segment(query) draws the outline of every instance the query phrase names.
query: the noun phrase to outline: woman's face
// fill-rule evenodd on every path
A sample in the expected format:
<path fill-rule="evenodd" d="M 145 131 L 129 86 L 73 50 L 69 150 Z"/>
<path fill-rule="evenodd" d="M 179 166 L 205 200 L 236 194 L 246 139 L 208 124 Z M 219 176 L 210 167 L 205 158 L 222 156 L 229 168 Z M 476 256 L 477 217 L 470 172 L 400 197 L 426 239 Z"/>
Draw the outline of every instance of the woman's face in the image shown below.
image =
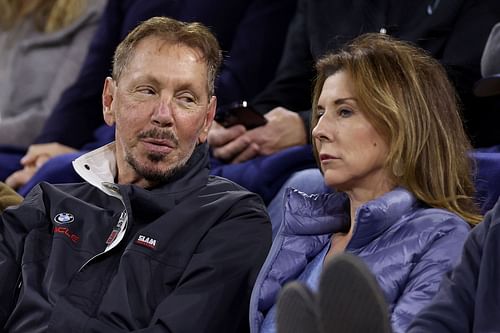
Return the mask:
<path fill-rule="evenodd" d="M 365 190 L 372 193 L 376 192 L 383 193 L 390 189 L 391 179 L 385 167 L 385 162 L 389 150 L 387 144 L 370 123 L 358 105 L 358 100 L 354 93 L 353 83 L 349 75 L 344 71 L 340 71 L 328 77 L 324 83 L 318 102 L 318 122 L 312 132 L 325 180 L 327 185 L 341 191 Z"/>

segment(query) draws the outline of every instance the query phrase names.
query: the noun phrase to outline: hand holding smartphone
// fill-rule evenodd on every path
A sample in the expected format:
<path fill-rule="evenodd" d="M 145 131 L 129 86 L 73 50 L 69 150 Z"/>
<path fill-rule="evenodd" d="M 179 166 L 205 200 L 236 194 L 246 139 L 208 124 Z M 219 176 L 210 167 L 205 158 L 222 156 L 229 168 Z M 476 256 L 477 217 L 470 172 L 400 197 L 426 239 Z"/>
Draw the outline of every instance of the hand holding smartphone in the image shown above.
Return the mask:
<path fill-rule="evenodd" d="M 235 125 L 240 124 L 246 127 L 246 129 L 252 129 L 266 124 L 267 120 L 264 116 L 248 105 L 247 101 L 244 101 L 240 103 L 235 103 L 219 107 L 215 116 L 215 121 L 227 128 Z"/>

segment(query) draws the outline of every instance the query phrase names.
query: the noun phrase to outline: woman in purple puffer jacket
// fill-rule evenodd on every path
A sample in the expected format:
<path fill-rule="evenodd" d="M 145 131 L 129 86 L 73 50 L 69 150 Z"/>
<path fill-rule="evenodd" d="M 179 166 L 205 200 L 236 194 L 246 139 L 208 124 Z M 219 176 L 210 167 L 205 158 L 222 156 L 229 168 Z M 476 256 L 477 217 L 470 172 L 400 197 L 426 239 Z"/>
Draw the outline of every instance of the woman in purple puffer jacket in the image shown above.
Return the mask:
<path fill-rule="evenodd" d="M 338 53 L 325 56 L 316 65 L 318 73 L 313 99 L 312 133 L 316 157 L 326 184 L 337 192 L 329 194 L 310 195 L 291 189 L 286 194 L 283 222 L 255 285 L 250 306 L 251 332 L 276 332 L 276 298 L 284 284 L 296 279 L 316 291 L 323 265 L 334 254 L 346 251 L 360 256 L 375 275 L 388 303 L 394 332 L 404 332 L 415 314 L 433 298 L 445 272 L 455 265 L 471 226 L 482 219 L 471 199 L 474 192 L 471 163 L 467 156 L 470 146 L 458 110 L 455 92 L 442 66 L 435 60 L 416 47 L 381 34 L 368 34 L 358 38 Z"/>

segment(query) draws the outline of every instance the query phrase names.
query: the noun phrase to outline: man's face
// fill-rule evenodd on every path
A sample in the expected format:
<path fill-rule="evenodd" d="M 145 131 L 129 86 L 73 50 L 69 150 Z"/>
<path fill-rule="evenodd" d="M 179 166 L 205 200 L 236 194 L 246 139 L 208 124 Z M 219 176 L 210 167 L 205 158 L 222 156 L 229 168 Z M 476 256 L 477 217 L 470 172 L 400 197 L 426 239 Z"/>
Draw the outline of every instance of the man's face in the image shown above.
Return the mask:
<path fill-rule="evenodd" d="M 215 97 L 208 97 L 207 67 L 198 51 L 183 45 L 166 42 L 156 37 L 147 37 L 137 45 L 135 53 L 117 82 L 107 77 L 103 94 L 104 118 L 108 125 L 116 124 L 116 153 L 119 183 L 132 183 L 145 187 L 150 187 L 166 179 L 187 162 L 197 144 L 205 141 L 214 116 L 216 104 Z"/>

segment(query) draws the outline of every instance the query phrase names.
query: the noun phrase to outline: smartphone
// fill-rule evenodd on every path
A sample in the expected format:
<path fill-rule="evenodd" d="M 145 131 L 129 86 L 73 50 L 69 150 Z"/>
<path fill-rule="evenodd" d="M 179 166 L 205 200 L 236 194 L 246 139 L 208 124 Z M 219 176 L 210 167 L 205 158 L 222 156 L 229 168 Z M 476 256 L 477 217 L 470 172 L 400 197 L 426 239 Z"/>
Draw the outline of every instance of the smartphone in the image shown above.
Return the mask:
<path fill-rule="evenodd" d="M 245 101 L 242 102 L 234 103 L 220 107 L 219 107 L 215 116 L 215 121 L 227 128 L 239 124 L 244 125 L 247 129 L 251 129 L 267 124 L 267 119 L 253 108 Z"/>

